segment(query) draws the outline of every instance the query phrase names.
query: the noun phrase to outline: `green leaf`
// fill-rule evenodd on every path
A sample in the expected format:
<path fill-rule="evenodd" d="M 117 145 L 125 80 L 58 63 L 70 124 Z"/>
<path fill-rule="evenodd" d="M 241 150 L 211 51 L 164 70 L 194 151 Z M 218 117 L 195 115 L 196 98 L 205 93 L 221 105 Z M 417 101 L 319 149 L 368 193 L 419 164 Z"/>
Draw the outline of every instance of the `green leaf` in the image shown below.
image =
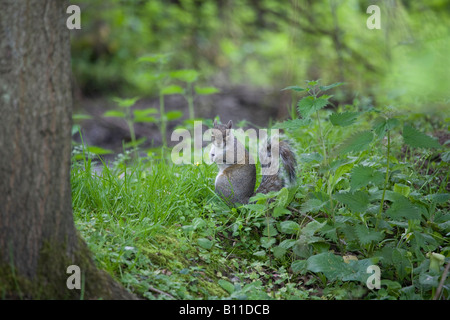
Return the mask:
<path fill-rule="evenodd" d="M 311 116 L 310 115 L 319 110 L 328 104 L 328 99 L 323 96 L 318 98 L 316 98 L 312 96 L 308 96 L 301 99 L 298 104 L 298 110 L 300 114 L 301 114 L 303 118 L 307 118 Z"/>
<path fill-rule="evenodd" d="M 93 153 L 98 155 L 111 154 L 113 153 L 113 151 L 99 147 L 95 146 L 87 146 L 87 151 L 91 153 Z"/>
<path fill-rule="evenodd" d="M 110 110 L 106 112 L 103 115 L 103 117 L 112 117 L 125 118 L 125 113 L 121 111 L 114 110 Z"/>
<path fill-rule="evenodd" d="M 230 294 L 232 294 L 234 292 L 235 288 L 233 284 L 228 281 L 221 279 L 219 279 L 218 282 L 219 285 Z"/>
<path fill-rule="evenodd" d="M 379 140 L 380 139 L 385 135 L 386 131 L 388 131 L 399 125 L 400 122 L 397 119 L 393 118 L 387 119 L 383 117 L 378 117 L 374 122 L 372 129 L 375 133 Z"/>
<path fill-rule="evenodd" d="M 344 84 L 343 82 L 336 82 L 338 83 L 334 83 L 326 86 L 319 86 L 319 89 L 322 91 L 326 91 L 335 87 L 336 87 L 340 86 Z"/>
<path fill-rule="evenodd" d="M 279 246 L 277 246 L 272 249 L 272 253 L 273 252 L 275 258 L 279 259 L 283 257 L 286 253 L 287 249 Z"/>
<path fill-rule="evenodd" d="M 373 259 L 367 259 L 355 261 L 350 261 L 350 263 L 345 263 L 342 257 L 333 254 L 329 252 L 325 252 L 310 257 L 307 259 L 306 268 L 310 271 L 317 273 L 322 272 L 328 280 L 333 281 L 337 280 L 348 281 L 360 281 L 364 283 L 368 277 L 367 271 L 367 267 L 374 264 Z"/>
<path fill-rule="evenodd" d="M 158 113 L 158 110 L 155 108 L 148 108 L 146 109 L 139 109 L 133 110 L 133 114 L 136 116 L 146 116 L 150 114 L 154 114 Z"/>
<path fill-rule="evenodd" d="M 201 95 L 209 95 L 214 94 L 220 92 L 220 90 L 218 88 L 214 87 L 201 87 L 195 86 L 195 90 L 196 94 Z"/>
<path fill-rule="evenodd" d="M 275 129 L 289 129 L 293 130 L 297 129 L 310 125 L 311 121 L 310 117 L 306 119 L 297 119 L 287 120 L 283 122 L 275 124 L 272 128 Z"/>
<path fill-rule="evenodd" d="M 73 120 L 85 120 L 92 119 L 92 116 L 87 114 L 73 114 L 72 117 Z"/>
<path fill-rule="evenodd" d="M 403 128 L 403 136 L 404 142 L 412 147 L 427 148 L 440 148 L 441 146 L 437 140 L 437 139 L 431 137 L 421 132 L 410 126 L 405 124 Z"/>
<path fill-rule="evenodd" d="M 183 115 L 184 114 L 180 111 L 170 111 L 165 114 L 166 119 L 169 121 L 175 120 L 181 118 Z"/>
<path fill-rule="evenodd" d="M 175 85 L 171 85 L 167 87 L 166 87 L 161 90 L 161 94 L 164 95 L 178 94 L 182 94 L 184 93 L 184 89 L 182 87 Z"/>
<path fill-rule="evenodd" d="M 360 152 L 368 148 L 373 139 L 373 135 L 371 131 L 361 131 L 363 132 L 356 133 L 351 136 L 344 141 L 337 149 L 338 154 L 339 153 Z"/>
<path fill-rule="evenodd" d="M 304 153 L 299 155 L 299 161 L 305 163 L 317 162 L 321 162 L 323 160 L 323 156 L 319 153 L 318 152 L 314 152 L 312 153 Z"/>
<path fill-rule="evenodd" d="M 393 190 L 393 191 L 401 194 L 406 197 L 408 197 L 410 193 L 410 187 L 406 186 L 407 185 L 399 184 L 395 183 Z"/>
<path fill-rule="evenodd" d="M 289 86 L 287 87 L 282 89 L 281 91 L 287 90 L 291 90 L 299 92 L 301 92 L 307 90 L 298 86 Z"/>
<path fill-rule="evenodd" d="M 155 117 L 145 116 L 139 116 L 134 118 L 134 122 L 139 123 L 152 123 L 157 122 L 157 119 Z"/>
<path fill-rule="evenodd" d="M 289 214 L 291 213 L 290 210 L 286 209 L 285 206 L 278 206 L 273 209 L 272 217 L 273 216 L 275 218 L 279 217 L 283 215 Z"/>
<path fill-rule="evenodd" d="M 346 111 L 348 112 L 340 113 L 333 113 L 330 117 L 330 121 L 333 125 L 338 126 L 348 126 L 354 123 L 359 115 L 360 115 L 360 112 L 352 112 Z"/>
<path fill-rule="evenodd" d="M 171 72 L 170 73 L 170 77 L 175 78 L 182 81 L 189 83 L 191 83 L 197 80 L 199 73 L 195 70 L 188 69 L 184 70 L 179 70 Z"/>
<path fill-rule="evenodd" d="M 378 242 L 384 239 L 384 237 L 383 233 L 374 230 L 366 227 L 365 225 L 359 224 L 355 226 L 355 232 L 358 238 L 359 242 L 363 245 L 369 244 L 372 242 Z"/>
<path fill-rule="evenodd" d="M 407 198 L 403 197 L 398 197 L 386 212 L 386 216 L 387 215 L 395 220 L 402 218 L 407 219 L 420 219 L 421 215 L 418 207 L 411 203 Z"/>
<path fill-rule="evenodd" d="M 272 245 L 276 243 L 276 239 L 272 237 L 262 237 L 260 238 L 261 244 L 261 246 L 267 249 L 271 247 Z"/>
<path fill-rule="evenodd" d="M 363 191 L 357 191 L 352 193 L 350 192 L 345 192 L 337 193 L 333 195 L 335 199 L 344 204 L 348 206 L 351 211 L 356 212 L 365 212 L 369 203 L 369 197 L 367 193 Z"/>
<path fill-rule="evenodd" d="M 204 238 L 199 238 L 197 241 L 198 245 L 203 248 L 207 250 L 209 250 L 213 247 L 214 243 L 214 242 L 208 239 Z"/>
<path fill-rule="evenodd" d="M 308 237 L 312 237 L 313 235 L 327 224 L 327 221 L 320 223 L 317 221 L 311 221 L 313 222 L 309 222 L 306 226 L 301 229 L 301 234 L 304 235 Z"/>
<path fill-rule="evenodd" d="M 378 171 L 371 167 L 359 165 L 354 166 L 351 172 L 351 178 L 350 182 L 351 190 L 355 190 L 367 186 L 371 182 L 376 185 L 382 183 L 384 178 L 382 173 Z"/>
<path fill-rule="evenodd" d="M 311 198 L 307 200 L 301 205 L 301 207 L 300 211 L 303 213 L 317 213 L 320 209 L 324 208 L 323 207 L 326 203 L 326 201 L 323 201 L 320 199 Z"/>
<path fill-rule="evenodd" d="M 426 197 L 426 198 L 431 200 L 432 202 L 437 203 L 444 203 L 450 200 L 450 193 L 441 193 L 437 194 L 431 194 Z"/>
<path fill-rule="evenodd" d="M 140 57 L 137 61 L 139 63 L 146 62 L 155 63 L 164 64 L 168 62 L 170 58 L 171 53 L 167 53 L 165 54 L 154 54 Z"/>
<path fill-rule="evenodd" d="M 139 98 L 140 97 L 136 97 L 127 99 L 123 99 L 116 97 L 112 99 L 114 100 L 113 101 L 117 103 L 119 107 L 124 108 L 128 108 L 134 105 Z"/>
<path fill-rule="evenodd" d="M 308 81 L 308 83 L 307 84 L 312 87 L 318 84 L 319 82 L 316 80 L 311 80 L 313 81 Z"/>
<path fill-rule="evenodd" d="M 310 271 L 317 273 L 321 272 L 331 281 L 342 279 L 345 275 L 349 274 L 350 270 L 349 265 L 345 263 L 342 257 L 333 254 L 329 252 L 325 252 L 309 257 L 306 263 L 306 268 Z"/>
<path fill-rule="evenodd" d="M 293 221 L 291 221 L 287 220 L 289 221 L 284 221 L 280 223 L 280 230 L 282 233 L 291 234 L 296 234 L 300 229 L 300 228 L 299 224 Z"/>
<path fill-rule="evenodd" d="M 291 268 L 294 273 L 300 272 L 301 273 L 302 273 L 306 271 L 307 261 L 308 260 L 297 260 L 293 262 L 292 261 Z"/>

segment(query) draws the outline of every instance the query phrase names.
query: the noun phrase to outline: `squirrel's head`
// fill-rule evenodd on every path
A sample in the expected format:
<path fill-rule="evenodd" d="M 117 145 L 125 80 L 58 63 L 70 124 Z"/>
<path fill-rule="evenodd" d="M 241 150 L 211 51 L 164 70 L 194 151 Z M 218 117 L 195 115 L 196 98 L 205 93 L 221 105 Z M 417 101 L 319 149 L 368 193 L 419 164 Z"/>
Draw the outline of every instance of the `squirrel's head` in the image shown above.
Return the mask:
<path fill-rule="evenodd" d="M 214 120 L 214 125 L 211 131 L 211 135 L 212 147 L 210 151 L 210 157 L 211 161 L 219 163 L 224 161 L 224 156 L 226 153 L 227 146 L 233 147 L 233 143 L 234 137 L 231 130 L 233 124 L 231 120 L 226 124 L 218 124 L 217 120 Z"/>
<path fill-rule="evenodd" d="M 216 119 L 215 121 L 214 119 L 214 125 L 212 131 L 212 135 L 211 140 L 214 145 L 220 147 L 226 147 L 226 146 L 230 141 L 233 137 L 231 130 L 233 123 L 231 119 L 227 124 L 218 124 Z"/>

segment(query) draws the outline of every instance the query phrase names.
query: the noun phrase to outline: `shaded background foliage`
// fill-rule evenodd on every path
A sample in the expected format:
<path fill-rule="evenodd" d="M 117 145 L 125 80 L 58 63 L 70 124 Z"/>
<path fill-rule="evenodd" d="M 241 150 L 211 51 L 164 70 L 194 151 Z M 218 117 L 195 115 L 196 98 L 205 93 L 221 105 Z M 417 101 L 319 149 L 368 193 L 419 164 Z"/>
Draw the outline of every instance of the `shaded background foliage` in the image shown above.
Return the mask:
<path fill-rule="evenodd" d="M 82 29 L 72 32 L 72 61 L 76 94 L 76 106 L 94 114 L 99 103 L 101 111 L 114 105 L 102 98 L 113 96 L 131 97 L 136 96 L 155 98 L 157 103 L 157 68 L 145 68 L 137 61 L 140 57 L 162 53 L 170 53 L 169 70 L 192 69 L 199 71 L 199 85 L 215 85 L 223 93 L 205 102 L 198 115 L 204 117 L 219 115 L 236 120 L 248 120 L 265 126 L 270 118 L 287 118 L 289 107 L 296 102 L 291 93 L 279 90 L 291 84 L 303 85 L 305 79 L 321 79 L 324 84 L 340 81 L 347 83 L 332 98 L 333 103 L 355 104 L 360 107 L 394 105 L 396 109 L 437 115 L 448 110 L 449 99 L 448 90 L 449 76 L 445 66 L 450 64 L 450 2 L 445 0 L 417 1 L 385 0 L 322 0 L 318 1 L 232 0 L 207 1 L 191 0 L 167 1 L 158 0 L 148 1 L 126 0 L 93 1 L 81 0 L 76 2 L 82 9 Z M 369 15 L 365 12 L 371 3 L 381 7 L 381 30 L 370 30 L 365 26 Z M 183 109 L 186 101 L 174 99 L 168 106 L 169 110 Z M 137 135 L 154 135 L 158 145 L 157 132 L 138 130 Z M 92 135 L 108 135 L 110 130 L 98 130 L 99 121 Z M 107 143 L 107 138 L 90 141 L 97 144 Z M 218 104 L 231 97 L 236 98 L 229 103 Z M 259 112 L 257 105 L 269 105 Z M 250 112 L 237 115 L 238 110 Z"/>

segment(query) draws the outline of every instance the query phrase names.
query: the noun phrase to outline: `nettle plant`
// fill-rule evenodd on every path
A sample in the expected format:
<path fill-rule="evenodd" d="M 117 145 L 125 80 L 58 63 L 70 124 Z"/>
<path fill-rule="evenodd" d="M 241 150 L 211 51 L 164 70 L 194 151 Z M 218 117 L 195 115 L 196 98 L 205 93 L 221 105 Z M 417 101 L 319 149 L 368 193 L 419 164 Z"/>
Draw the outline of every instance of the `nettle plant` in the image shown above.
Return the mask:
<path fill-rule="evenodd" d="M 440 298 L 449 296 L 450 280 L 445 278 L 444 263 L 449 261 L 450 248 L 448 238 L 450 230 L 450 217 L 448 213 L 450 194 L 446 192 L 449 176 L 449 159 L 442 155 L 442 161 L 433 165 L 433 173 L 429 174 L 432 155 L 444 149 L 437 140 L 419 131 L 390 108 L 383 112 L 374 108 L 364 111 L 347 111 L 331 113 L 326 121 L 321 122 L 319 111 L 329 104 L 330 96 L 323 93 L 342 84 L 337 83 L 322 87 L 318 81 L 308 81 L 306 87 L 292 86 L 284 89 L 309 94 L 299 100 L 293 119 L 276 124 L 273 128 L 283 128 L 295 140 L 301 130 L 311 129 L 315 121 L 318 133 L 315 138 L 319 152 L 298 155 L 301 163 L 317 163 L 312 167 L 310 175 L 315 177 L 308 188 L 300 184 L 296 190 L 283 189 L 277 193 L 265 195 L 257 195 L 252 199 L 255 203 L 244 206 L 249 218 L 256 217 L 259 224 L 264 227 L 260 242 L 261 250 L 255 254 L 280 261 L 290 261 L 292 270 L 301 274 L 311 272 L 317 275 L 324 285 L 328 282 L 359 282 L 365 285 L 368 278 L 367 267 L 377 264 L 381 269 L 381 290 L 368 292 L 373 296 L 389 298 Z M 354 132 L 340 142 L 334 142 L 336 136 L 342 136 L 343 129 Z M 417 163 L 427 163 L 427 168 L 419 167 Z M 405 161 L 399 160 L 395 155 L 403 155 Z M 417 172 L 418 168 L 426 171 L 424 175 Z M 432 183 L 440 176 L 440 184 Z M 276 201 L 266 201 L 274 196 Z M 307 175 L 304 170 L 300 175 Z M 367 119 L 358 123 L 361 118 Z"/>
<path fill-rule="evenodd" d="M 124 111 L 116 110 L 112 110 L 105 112 L 103 116 L 108 117 L 117 117 L 125 119 L 129 128 L 131 137 L 131 142 L 126 146 L 130 146 L 135 149 L 145 141 L 145 137 L 136 140 L 134 132 L 134 123 L 156 123 L 159 128 L 162 140 L 162 144 L 163 148 L 167 147 L 167 122 L 177 120 L 183 117 L 183 112 L 178 110 L 170 111 L 165 111 L 165 96 L 177 94 L 181 94 L 186 100 L 188 104 L 188 123 L 193 123 L 195 115 L 194 99 L 196 95 L 207 95 L 219 92 L 218 88 L 212 87 L 202 87 L 194 85 L 199 77 L 199 73 L 195 70 L 190 69 L 176 70 L 168 70 L 167 66 L 170 60 L 171 54 L 154 54 L 139 58 L 137 62 L 152 66 L 146 74 L 148 77 L 144 78 L 157 88 L 159 99 L 159 111 L 155 108 L 137 109 L 131 111 L 131 108 L 139 98 L 125 99 L 116 98 L 114 99 Z M 184 84 L 184 87 L 173 83 L 178 82 Z"/>

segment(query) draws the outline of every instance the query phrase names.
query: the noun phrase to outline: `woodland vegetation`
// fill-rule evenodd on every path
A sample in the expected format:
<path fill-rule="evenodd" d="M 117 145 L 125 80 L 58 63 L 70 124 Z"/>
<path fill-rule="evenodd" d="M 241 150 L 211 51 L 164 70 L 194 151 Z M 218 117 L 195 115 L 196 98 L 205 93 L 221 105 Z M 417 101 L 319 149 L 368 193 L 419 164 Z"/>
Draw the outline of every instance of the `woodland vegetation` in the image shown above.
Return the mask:
<path fill-rule="evenodd" d="M 72 141 L 70 181 L 74 225 L 92 253 L 94 264 L 123 286 L 132 297 L 154 300 L 167 299 L 449 299 L 450 167 L 450 75 L 450 2 L 445 0 L 419 1 L 393 0 L 378 1 L 360 0 L 235 0 L 201 1 L 197 0 L 145 1 L 107 0 L 80 0 L 81 30 L 71 30 L 72 92 L 74 99 L 71 133 Z M 231 208 L 214 193 L 217 165 L 203 162 L 175 165 L 169 156 L 175 143 L 170 138 L 174 128 L 192 129 L 194 120 L 202 121 L 204 130 L 212 126 L 215 116 L 223 122 L 232 119 L 238 128 L 278 128 L 292 143 L 298 160 L 297 185 L 271 194 L 254 196 L 252 203 Z M 368 6 L 380 6 L 381 29 L 367 28 Z M 380 288 L 370 287 L 369 282 L 373 265 L 380 269 Z M 0 288 L 0 296 L 8 297 L 12 283 Z"/>

